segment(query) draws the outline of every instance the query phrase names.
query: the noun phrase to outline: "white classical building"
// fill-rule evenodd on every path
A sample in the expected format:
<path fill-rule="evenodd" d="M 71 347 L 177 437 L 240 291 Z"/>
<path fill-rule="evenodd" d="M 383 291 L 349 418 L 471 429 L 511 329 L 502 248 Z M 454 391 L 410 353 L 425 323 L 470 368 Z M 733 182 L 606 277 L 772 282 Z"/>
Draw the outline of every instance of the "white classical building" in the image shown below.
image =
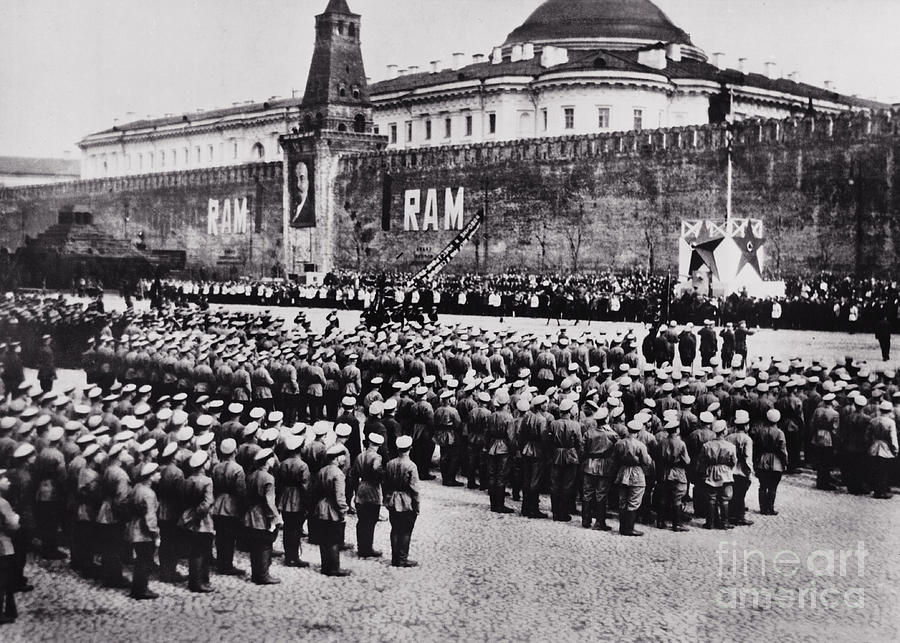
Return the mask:
<path fill-rule="evenodd" d="M 454 54 L 449 66 L 433 60 L 428 69 L 388 67 L 387 78 L 368 87 L 376 133 L 387 137 L 389 150 L 542 137 L 700 125 L 732 118 L 784 118 L 811 112 L 830 113 L 890 107 L 837 93 L 830 86 L 818 87 L 798 82 L 795 74 L 780 78 L 773 63 L 766 63 L 764 74 L 720 67 L 720 54 L 713 54 L 712 60 L 650 0 L 548 0 L 487 56 Z M 228 108 L 129 122 L 82 139 L 82 178 L 139 174 L 282 159 L 277 136 L 307 126 L 301 122 L 301 98 L 272 98 L 267 101 L 236 104 Z M 343 0 L 337 6 L 350 13 Z"/>

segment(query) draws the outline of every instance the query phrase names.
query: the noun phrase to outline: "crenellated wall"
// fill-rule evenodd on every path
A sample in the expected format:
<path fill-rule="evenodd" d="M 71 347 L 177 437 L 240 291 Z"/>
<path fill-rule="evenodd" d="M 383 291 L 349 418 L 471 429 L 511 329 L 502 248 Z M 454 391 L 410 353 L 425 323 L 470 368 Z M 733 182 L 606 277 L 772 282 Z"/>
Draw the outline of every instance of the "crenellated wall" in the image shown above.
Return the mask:
<path fill-rule="evenodd" d="M 632 268 L 676 269 L 680 220 L 725 217 L 728 132 L 720 125 L 378 152 L 346 152 L 348 145 L 321 145 L 316 152 L 323 179 L 316 178 L 317 227 L 306 232 L 310 239 L 293 254 L 284 248 L 284 194 L 281 162 L 86 181 L 0 190 L 0 246 L 13 250 L 54 223 L 58 209 L 67 205 L 84 206 L 116 237 L 133 237 L 142 229 L 150 249 L 186 250 L 190 267 L 261 276 L 285 261 L 289 271 L 310 260 L 321 267 L 408 268 L 425 263 L 456 235 L 456 228 L 484 207 L 486 223 L 451 266 L 453 270 Z M 747 121 L 736 124 L 734 138 L 734 215 L 764 219 L 768 267 L 782 275 L 823 269 L 871 274 L 896 274 L 900 231 L 900 198 L 897 194 L 900 111 L 774 121 Z M 223 226 L 224 201 L 245 200 L 253 234 Z M 419 190 L 418 230 L 404 229 L 407 190 Z M 461 221 L 450 215 L 454 229 L 447 230 L 446 189 L 455 203 L 463 189 Z M 425 229 L 429 190 L 433 190 L 436 229 Z M 210 231 L 210 206 L 215 201 L 220 207 L 216 230 Z"/>
<path fill-rule="evenodd" d="M 269 275 L 272 265 L 281 261 L 282 231 L 282 171 L 280 162 L 146 175 L 78 181 L 70 183 L 0 190 L 0 246 L 12 251 L 24 244 L 25 237 L 35 237 L 57 221 L 57 211 L 66 206 L 79 206 L 93 213 L 94 221 L 113 237 L 133 239 L 143 230 L 146 245 L 152 250 L 183 250 L 187 252 L 188 266 L 227 276 L 235 271 L 239 274 Z"/>
<path fill-rule="evenodd" d="M 350 206 L 338 214 L 337 264 L 374 267 L 416 265 L 448 243 L 456 231 L 405 231 L 404 200 L 406 190 L 421 190 L 423 203 L 428 189 L 437 189 L 438 217 L 442 224 L 444 189 L 465 189 L 465 220 L 486 207 L 486 222 L 475 243 L 467 243 L 452 268 L 491 270 L 588 267 L 676 269 L 680 219 L 724 218 L 726 207 L 726 165 L 728 137 L 725 125 L 691 127 L 347 155 L 342 158 L 333 201 Z M 896 270 L 895 243 L 900 242 L 900 206 L 893 186 L 898 178 L 894 159 L 898 144 L 899 113 L 883 112 L 778 121 L 745 121 L 735 125 L 734 216 L 760 217 L 766 222 L 768 267 L 783 274 L 825 269 L 883 274 Z M 385 178 L 390 177 L 390 232 L 381 229 Z"/>

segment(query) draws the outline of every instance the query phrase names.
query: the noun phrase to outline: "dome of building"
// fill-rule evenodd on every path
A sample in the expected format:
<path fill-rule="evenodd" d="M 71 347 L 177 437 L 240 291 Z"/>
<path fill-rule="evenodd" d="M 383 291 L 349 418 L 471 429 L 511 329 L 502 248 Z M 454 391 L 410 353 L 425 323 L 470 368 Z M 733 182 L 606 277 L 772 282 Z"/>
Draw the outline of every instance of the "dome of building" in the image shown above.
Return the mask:
<path fill-rule="evenodd" d="M 705 54 L 691 42 L 689 34 L 677 26 L 651 0 L 547 0 L 529 16 L 525 22 L 509 34 L 503 46 L 505 54 L 515 44 L 533 43 L 538 50 L 544 45 L 552 45 L 578 50 L 600 48 L 614 50 L 628 50 L 659 42 L 681 44 L 685 57 L 706 60 Z"/>

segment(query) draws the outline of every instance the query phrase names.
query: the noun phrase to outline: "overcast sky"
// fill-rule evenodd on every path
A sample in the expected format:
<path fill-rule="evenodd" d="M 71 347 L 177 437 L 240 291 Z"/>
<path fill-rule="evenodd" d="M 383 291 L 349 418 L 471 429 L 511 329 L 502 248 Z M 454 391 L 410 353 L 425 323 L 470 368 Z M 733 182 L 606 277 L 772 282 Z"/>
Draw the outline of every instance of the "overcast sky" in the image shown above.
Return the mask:
<path fill-rule="evenodd" d="M 66 150 L 78 155 L 77 141 L 88 133 L 104 129 L 133 111 L 134 118 L 225 106 L 233 102 L 291 95 L 292 89 L 303 90 L 312 48 L 314 14 L 322 12 L 328 0 L 0 0 L 0 155 L 59 156 Z M 720 50 L 734 67 L 739 57 L 747 57 L 750 71 L 762 71 L 765 60 L 773 58 L 784 75 L 798 70 L 801 80 L 815 84 L 832 79 L 838 91 L 892 102 L 900 99 L 900 76 L 895 69 L 900 57 L 900 0 L 656 0 L 657 4 L 709 54 Z M 387 64 L 427 66 L 430 60 L 450 61 L 452 52 L 488 53 L 543 0 L 348 0 L 352 10 L 362 15 L 363 54 L 369 77 L 383 80 Z"/>

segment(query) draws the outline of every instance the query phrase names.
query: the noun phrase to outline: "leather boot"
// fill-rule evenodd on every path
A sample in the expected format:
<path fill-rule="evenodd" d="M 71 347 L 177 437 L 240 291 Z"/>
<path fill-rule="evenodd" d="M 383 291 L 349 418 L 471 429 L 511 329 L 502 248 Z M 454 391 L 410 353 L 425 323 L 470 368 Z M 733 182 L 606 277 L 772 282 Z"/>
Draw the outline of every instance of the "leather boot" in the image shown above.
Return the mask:
<path fill-rule="evenodd" d="M 329 574 L 331 568 L 330 553 L 329 546 L 320 542 L 318 546 L 319 546 L 321 563 L 321 573 L 325 575 Z"/>
<path fill-rule="evenodd" d="M 496 508 L 495 511 L 498 513 L 507 514 L 514 513 L 514 510 L 506 506 L 505 505 L 505 488 L 494 489 L 495 504 Z"/>
<path fill-rule="evenodd" d="M 207 584 L 203 583 L 202 574 L 202 565 L 203 563 L 202 556 L 191 555 L 189 559 L 189 575 L 188 584 L 190 592 L 201 593 L 209 593 L 213 591 L 211 587 Z"/>
<path fill-rule="evenodd" d="M 730 523 L 729 516 L 729 501 L 725 500 L 718 506 L 718 510 L 716 527 L 724 530 L 733 529 L 733 525 Z"/>
<path fill-rule="evenodd" d="M 341 543 L 336 543 L 329 547 L 330 551 L 331 565 L 330 572 L 326 575 L 338 577 L 345 577 L 351 574 L 350 570 L 343 569 L 341 568 L 340 559 Z"/>
<path fill-rule="evenodd" d="M 531 517 L 531 493 L 527 491 L 523 491 L 522 494 L 521 506 L 520 515 L 524 517 Z"/>
<path fill-rule="evenodd" d="M 607 525 L 606 521 L 607 501 L 602 501 L 595 504 L 595 515 L 596 521 L 593 527 L 594 530 L 607 531 L 611 531 L 611 527 Z"/>
<path fill-rule="evenodd" d="M 645 534 L 643 532 L 635 530 L 634 527 L 636 521 L 637 511 L 628 511 L 628 521 L 629 533 L 626 534 L 629 536 L 642 536 Z"/>
<path fill-rule="evenodd" d="M 417 561 L 411 560 L 408 557 L 411 540 L 411 532 L 404 532 L 398 536 L 400 551 L 399 560 L 394 566 L 405 568 L 409 568 L 418 566 Z"/>
<path fill-rule="evenodd" d="M 268 546 L 260 551 L 261 567 L 261 575 L 258 579 L 254 581 L 256 584 L 267 585 L 277 584 L 281 582 L 279 579 L 272 577 L 269 573 L 271 562 L 272 550 Z"/>
<path fill-rule="evenodd" d="M 717 505 L 715 499 L 711 498 L 707 504 L 706 515 L 706 521 L 703 526 L 704 529 L 714 529 L 716 524 Z"/>
<path fill-rule="evenodd" d="M 583 528 L 591 528 L 595 511 L 595 501 L 584 501 L 582 505 L 582 516 L 581 514 Z"/>

